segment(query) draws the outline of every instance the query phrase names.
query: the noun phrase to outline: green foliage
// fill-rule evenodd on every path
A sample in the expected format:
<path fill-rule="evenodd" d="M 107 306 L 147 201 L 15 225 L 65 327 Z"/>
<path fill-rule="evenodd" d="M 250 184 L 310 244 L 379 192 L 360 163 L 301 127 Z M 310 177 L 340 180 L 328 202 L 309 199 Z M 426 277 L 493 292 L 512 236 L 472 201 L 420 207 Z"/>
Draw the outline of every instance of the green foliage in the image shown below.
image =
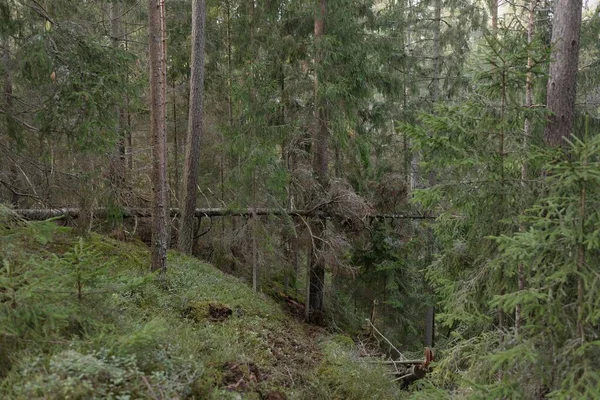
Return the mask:
<path fill-rule="evenodd" d="M 386 375 L 387 370 L 381 366 L 370 364 L 365 360 L 354 360 L 356 356 L 353 351 L 354 343 L 349 344 L 342 340 L 336 340 L 324 345 L 324 358 L 318 371 L 319 379 L 318 393 L 320 397 L 331 399 L 388 399 L 397 398 L 399 391 L 397 386 Z"/>
<path fill-rule="evenodd" d="M 373 307 L 373 302 L 377 302 L 375 323 L 390 339 L 407 347 L 421 346 L 422 342 L 423 320 L 427 306 L 432 302 L 432 297 L 427 294 L 426 284 L 422 270 L 423 261 L 418 258 L 423 245 L 417 238 L 410 241 L 402 242 L 398 236 L 397 231 L 392 230 L 385 222 L 375 222 L 371 234 L 371 238 L 366 248 L 354 250 L 352 264 L 362 266 L 356 280 L 348 282 L 349 291 L 361 305 L 363 315 L 368 316 Z"/>
<path fill-rule="evenodd" d="M 596 270 L 598 264 L 600 209 L 597 199 L 600 185 L 600 136 L 583 141 L 574 137 L 567 154 L 555 160 L 555 154 L 548 154 L 544 195 L 520 218 L 528 228 L 524 231 L 498 237 L 501 254 L 495 262 L 510 276 L 516 274 L 516 266 L 522 265 L 525 270 L 527 286 L 524 290 L 511 292 L 495 298 L 492 303 L 508 311 L 520 303 L 522 308 L 524 323 L 514 345 L 494 356 L 493 371 L 502 370 L 515 371 L 548 390 L 552 398 L 594 398 L 599 395 L 596 383 L 600 378 L 597 358 L 600 348 L 595 338 L 600 315 L 597 311 L 600 306 Z M 521 351 L 524 346 L 529 352 Z"/>
<path fill-rule="evenodd" d="M 516 219 L 521 210 L 529 204 L 534 186 L 527 181 L 522 181 L 522 169 L 525 164 L 532 175 L 539 171 L 540 161 L 522 146 L 524 119 L 528 117 L 534 128 L 530 142 L 537 143 L 542 114 L 531 110 L 524 112 L 521 106 L 521 100 L 527 54 L 544 54 L 539 45 L 523 46 L 523 38 L 504 29 L 499 37 L 486 37 L 478 47 L 478 56 L 472 63 L 474 81 L 467 100 L 455 105 L 438 105 L 434 113 L 421 115 L 420 124 L 405 127 L 416 147 L 422 151 L 423 168 L 445 178 L 433 187 L 415 192 L 413 201 L 428 209 L 435 209 L 439 216 L 433 228 L 439 250 L 427 270 L 427 276 L 439 295 L 442 305 L 437 320 L 452 329 L 458 329 L 467 337 L 483 333 L 498 322 L 499 316 L 489 304 L 492 297 L 516 286 L 516 276 L 507 274 L 490 262 L 497 254 L 497 244 L 489 237 L 512 231 L 518 227 Z M 536 63 L 535 75 L 541 73 Z"/>
<path fill-rule="evenodd" d="M 7 211 L 3 220 L 13 219 L 10 229 L 3 223 L 0 237 L 4 259 L 11 264 L 2 268 L 0 283 L 0 398 L 144 398 L 148 397 L 239 398 L 238 393 L 225 388 L 244 379 L 238 390 L 243 398 L 259 398 L 274 390 L 285 392 L 292 398 L 307 398 L 330 394 L 360 399 L 370 390 L 385 399 L 397 390 L 381 372 L 356 359 L 351 338 L 313 332 L 288 316 L 272 300 L 256 294 L 244 283 L 192 258 L 169 253 L 170 268 L 165 289 L 147 271 L 148 250 L 136 245 L 109 240 L 93 234 L 84 239 L 51 223 L 26 223 Z M 234 313 L 223 320 L 212 320 L 207 304 L 227 305 Z M 29 234 L 38 227 L 47 231 L 44 248 Z M 363 375 L 371 382 L 367 388 L 355 382 Z M 77 282 L 82 283 L 81 300 L 77 300 Z M 346 373 L 354 378 L 354 383 L 348 388 Z M 12 306 L 12 293 L 16 293 L 16 308 Z M 329 354 L 327 361 L 321 362 L 323 351 Z M 259 379 L 251 376 L 251 370 L 257 370 Z M 321 368 L 328 371 L 325 378 L 320 374 Z"/>

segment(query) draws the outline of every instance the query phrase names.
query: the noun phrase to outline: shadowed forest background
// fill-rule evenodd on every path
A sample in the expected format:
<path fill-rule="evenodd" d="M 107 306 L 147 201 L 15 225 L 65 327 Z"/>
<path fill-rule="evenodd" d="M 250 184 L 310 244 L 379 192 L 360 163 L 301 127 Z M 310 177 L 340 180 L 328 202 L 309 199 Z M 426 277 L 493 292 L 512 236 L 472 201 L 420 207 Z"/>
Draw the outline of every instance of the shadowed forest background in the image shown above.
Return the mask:
<path fill-rule="evenodd" d="M 599 334 L 600 192 L 600 10 L 577 1 L 370 0 L 147 0 L 0 0 L 0 155 L 0 395 L 10 398 L 431 398 L 600 398 Z M 409 385 L 382 360 L 419 359 L 425 346 L 435 349 L 435 361 L 426 378 Z"/>

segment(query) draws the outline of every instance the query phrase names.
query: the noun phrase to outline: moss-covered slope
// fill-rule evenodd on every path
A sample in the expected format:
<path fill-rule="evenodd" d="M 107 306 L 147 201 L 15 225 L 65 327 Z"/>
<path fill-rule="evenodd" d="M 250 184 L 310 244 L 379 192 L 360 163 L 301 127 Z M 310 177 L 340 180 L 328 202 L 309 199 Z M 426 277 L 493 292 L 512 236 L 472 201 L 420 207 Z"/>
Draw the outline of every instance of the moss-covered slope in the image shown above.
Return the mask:
<path fill-rule="evenodd" d="M 79 239 L 72 230 L 51 223 L 24 223 L 4 210 L 0 220 L 0 371 L 0 399 L 78 399 L 101 398 L 127 399 L 218 398 L 278 399 L 293 398 L 385 399 L 398 397 L 397 389 L 386 377 L 384 371 L 360 361 L 354 354 L 352 341 L 304 324 L 287 315 L 278 304 L 266 296 L 254 294 L 244 283 L 196 259 L 169 252 L 167 280 L 162 284 L 148 272 L 149 254 L 144 245 L 121 242 L 97 235 Z"/>

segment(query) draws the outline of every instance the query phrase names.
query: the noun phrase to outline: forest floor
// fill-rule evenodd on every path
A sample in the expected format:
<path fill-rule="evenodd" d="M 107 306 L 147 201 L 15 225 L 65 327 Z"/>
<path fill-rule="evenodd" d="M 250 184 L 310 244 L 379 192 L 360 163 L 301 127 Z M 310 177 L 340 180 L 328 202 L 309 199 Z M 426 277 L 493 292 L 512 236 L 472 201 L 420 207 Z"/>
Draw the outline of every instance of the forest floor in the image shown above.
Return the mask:
<path fill-rule="evenodd" d="M 404 396 L 382 368 L 361 359 L 351 338 L 302 323 L 285 311 L 284 306 L 264 294 L 255 294 L 246 284 L 197 259 L 169 251 L 167 278 L 162 282 L 149 272 L 149 255 L 147 247 L 140 243 L 122 242 L 95 234 L 80 239 L 71 228 L 60 227 L 51 222 L 27 223 L 5 215 L 0 221 L 0 253 L 3 263 L 0 273 L 0 399 L 79 399 L 102 398 L 125 399 L 145 398 L 154 399 L 390 399 Z"/>

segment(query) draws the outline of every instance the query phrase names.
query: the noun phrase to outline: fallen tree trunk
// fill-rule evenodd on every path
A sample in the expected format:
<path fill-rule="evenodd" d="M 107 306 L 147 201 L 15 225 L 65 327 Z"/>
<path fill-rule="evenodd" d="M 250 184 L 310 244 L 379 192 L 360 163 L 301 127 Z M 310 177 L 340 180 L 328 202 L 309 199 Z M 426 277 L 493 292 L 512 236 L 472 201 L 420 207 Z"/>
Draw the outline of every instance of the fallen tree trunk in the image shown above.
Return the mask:
<path fill-rule="evenodd" d="M 312 217 L 332 217 L 329 213 L 317 210 L 294 210 L 270 208 L 254 208 L 238 209 L 216 208 L 197 208 L 195 211 L 195 217 L 214 217 L 237 216 L 245 217 L 270 215 L 277 216 L 287 215 L 291 216 Z M 28 220 L 44 220 L 63 217 L 72 218 L 78 218 L 81 213 L 81 209 L 77 208 L 56 208 L 52 209 L 18 209 L 12 210 L 17 214 Z M 95 208 L 85 211 L 97 218 L 118 217 L 124 218 L 143 217 L 151 217 L 151 209 L 126 208 L 118 210 L 105 208 Z M 369 214 L 364 217 L 379 219 L 434 219 L 434 216 L 424 215 L 394 214 Z M 179 208 L 170 208 L 170 217 L 177 217 L 181 214 Z"/>

